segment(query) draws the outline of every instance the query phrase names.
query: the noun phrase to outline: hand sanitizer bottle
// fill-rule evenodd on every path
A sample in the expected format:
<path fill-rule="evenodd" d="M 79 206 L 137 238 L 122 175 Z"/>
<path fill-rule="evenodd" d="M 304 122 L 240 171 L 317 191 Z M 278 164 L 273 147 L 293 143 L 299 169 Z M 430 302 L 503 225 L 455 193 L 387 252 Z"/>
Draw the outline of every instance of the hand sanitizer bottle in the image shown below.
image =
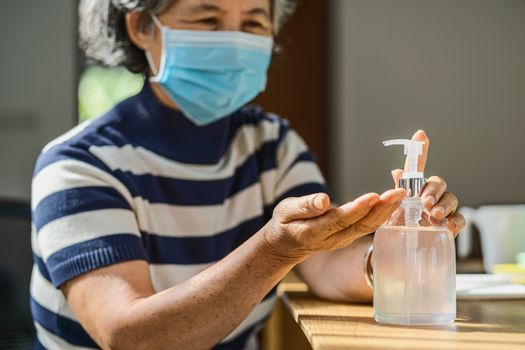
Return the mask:
<path fill-rule="evenodd" d="M 384 142 L 384 146 L 402 145 L 406 156 L 406 170 L 400 180 L 399 186 L 407 190 L 407 196 L 398 209 L 384 225 L 375 233 L 373 245 L 373 286 L 374 318 L 378 323 L 400 325 L 441 325 L 453 323 L 456 316 L 455 260 L 455 248 L 453 234 L 444 226 L 444 221 L 438 222 L 425 211 L 420 198 L 421 191 L 424 185 L 424 175 L 417 170 L 418 159 L 423 151 L 423 142 L 410 140 L 393 140 Z"/>

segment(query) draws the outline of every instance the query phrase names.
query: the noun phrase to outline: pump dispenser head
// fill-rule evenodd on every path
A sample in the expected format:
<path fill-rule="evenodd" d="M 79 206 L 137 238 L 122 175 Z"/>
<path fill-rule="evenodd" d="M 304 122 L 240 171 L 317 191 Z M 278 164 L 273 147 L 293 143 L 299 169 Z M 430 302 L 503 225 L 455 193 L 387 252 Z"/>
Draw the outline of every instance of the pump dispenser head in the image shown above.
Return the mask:
<path fill-rule="evenodd" d="M 423 153 L 424 142 L 404 139 L 387 140 L 383 142 L 384 146 L 388 146 L 399 145 L 404 146 L 404 153 L 406 156 L 406 168 L 400 180 L 399 186 L 407 191 L 409 197 L 418 197 L 425 183 L 423 172 L 419 172 L 417 168 L 419 158 Z"/>

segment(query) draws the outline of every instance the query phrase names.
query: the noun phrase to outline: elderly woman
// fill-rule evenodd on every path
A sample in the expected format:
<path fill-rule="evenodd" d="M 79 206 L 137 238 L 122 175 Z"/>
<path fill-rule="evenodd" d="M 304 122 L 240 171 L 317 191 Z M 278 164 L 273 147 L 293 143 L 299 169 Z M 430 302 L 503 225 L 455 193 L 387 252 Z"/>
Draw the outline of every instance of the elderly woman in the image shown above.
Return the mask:
<path fill-rule="evenodd" d="M 290 0 L 83 0 L 80 6 L 80 31 L 82 46 L 89 57 L 109 66 L 123 66 L 146 77 L 143 90 L 91 123 L 84 123 L 46 146 L 37 161 L 33 182 L 33 245 L 35 264 L 32 280 L 31 307 L 38 334 L 38 347 L 50 349 L 100 348 L 131 349 L 249 349 L 257 347 L 256 335 L 273 308 L 276 284 L 294 267 L 318 296 L 335 300 L 370 301 L 372 293 L 364 272 L 371 240 L 368 236 L 388 218 L 406 195 L 403 189 L 367 194 L 339 207 L 331 205 L 322 177 L 307 147 L 286 121 L 259 108 L 244 106 L 264 90 L 273 47 L 273 38 L 291 8 Z M 449 228 L 456 233 L 463 225 L 462 217 L 454 213 L 458 201 L 439 177 L 432 177 L 421 196 L 435 218 L 448 218 Z M 429 142 L 422 131 L 413 136 L 427 143 L 419 167 L 423 169 Z"/>

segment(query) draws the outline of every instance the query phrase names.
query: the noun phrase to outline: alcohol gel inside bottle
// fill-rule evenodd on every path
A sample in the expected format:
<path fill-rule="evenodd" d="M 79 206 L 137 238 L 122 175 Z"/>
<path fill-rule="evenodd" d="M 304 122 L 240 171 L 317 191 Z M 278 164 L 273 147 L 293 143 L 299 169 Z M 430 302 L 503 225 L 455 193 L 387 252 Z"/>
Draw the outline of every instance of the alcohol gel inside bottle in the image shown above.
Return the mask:
<path fill-rule="evenodd" d="M 423 153 L 423 142 L 408 140 L 392 140 L 384 142 L 385 146 L 403 145 L 407 156 L 406 168 L 399 185 L 407 190 L 407 197 L 396 212 L 392 216 L 376 233 L 374 238 L 373 269 L 374 299 L 374 318 L 378 323 L 401 325 L 441 325 L 453 323 L 456 316 L 455 260 L 455 248 L 453 235 L 442 222 L 437 222 L 424 210 L 420 197 L 420 193 L 424 183 L 423 173 L 417 171 L 418 158 Z"/>

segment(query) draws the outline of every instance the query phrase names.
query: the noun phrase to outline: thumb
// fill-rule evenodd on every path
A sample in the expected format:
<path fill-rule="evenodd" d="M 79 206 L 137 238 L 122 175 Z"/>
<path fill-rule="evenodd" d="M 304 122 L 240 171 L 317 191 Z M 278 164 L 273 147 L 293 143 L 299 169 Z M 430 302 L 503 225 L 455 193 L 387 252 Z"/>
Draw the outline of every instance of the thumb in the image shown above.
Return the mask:
<path fill-rule="evenodd" d="M 330 208 L 330 197 L 325 193 L 319 193 L 300 197 L 290 197 L 280 202 L 274 210 L 274 216 L 277 216 L 281 223 L 288 223 L 294 220 L 314 218 L 323 214 Z"/>
<path fill-rule="evenodd" d="M 403 170 L 401 169 L 395 169 L 394 171 L 393 169 L 391 173 L 394 181 L 395 188 L 398 188 L 399 186 L 399 180 L 400 180 L 403 173 Z"/>

